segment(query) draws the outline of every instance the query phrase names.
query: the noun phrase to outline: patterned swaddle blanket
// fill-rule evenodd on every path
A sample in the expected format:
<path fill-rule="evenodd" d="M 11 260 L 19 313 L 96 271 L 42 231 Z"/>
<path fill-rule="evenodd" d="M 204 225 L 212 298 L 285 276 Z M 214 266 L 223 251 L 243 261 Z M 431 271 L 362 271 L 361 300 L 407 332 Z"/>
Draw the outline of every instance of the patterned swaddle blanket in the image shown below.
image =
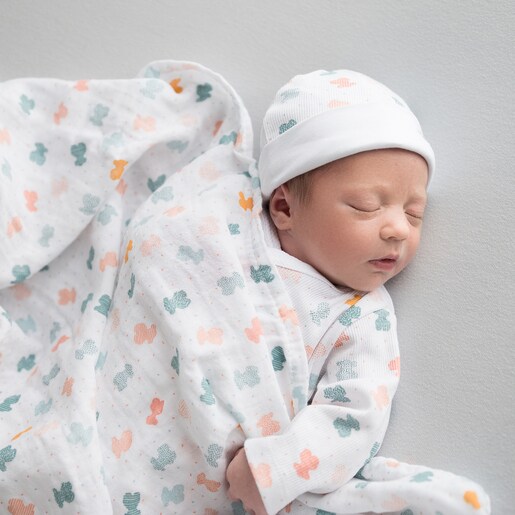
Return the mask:
<path fill-rule="evenodd" d="M 262 435 L 258 421 L 271 412 L 275 424 L 282 429 L 301 408 L 307 389 L 307 362 L 300 334 L 277 314 L 290 301 L 266 253 L 260 220 L 261 199 L 252 152 L 252 132 L 247 112 L 232 88 L 218 75 L 197 64 L 166 61 L 149 64 L 136 79 L 63 81 L 50 79 L 20 79 L 0 85 L 0 511 L 17 515 L 52 513 L 130 514 L 179 513 L 245 513 L 241 505 L 226 498 L 225 466 L 246 438 Z M 337 496 L 363 498 L 363 486 L 351 485 L 326 496 L 310 494 L 291 511 L 327 513 L 339 503 Z M 362 485 L 368 469 L 374 499 L 392 495 L 383 484 L 396 484 L 377 457 L 362 470 Z"/>

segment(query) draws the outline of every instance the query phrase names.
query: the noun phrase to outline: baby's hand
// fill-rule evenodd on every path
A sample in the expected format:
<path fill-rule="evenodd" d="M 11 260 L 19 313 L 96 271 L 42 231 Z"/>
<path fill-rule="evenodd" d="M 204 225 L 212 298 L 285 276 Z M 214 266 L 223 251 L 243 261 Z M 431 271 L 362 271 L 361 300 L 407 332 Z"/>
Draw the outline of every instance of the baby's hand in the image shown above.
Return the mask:
<path fill-rule="evenodd" d="M 238 499 L 242 501 L 246 511 L 250 511 L 256 515 L 266 515 L 266 510 L 249 466 L 244 448 L 240 448 L 233 459 L 228 465 L 226 473 L 226 477 L 229 483 L 229 496 L 234 499 Z"/>

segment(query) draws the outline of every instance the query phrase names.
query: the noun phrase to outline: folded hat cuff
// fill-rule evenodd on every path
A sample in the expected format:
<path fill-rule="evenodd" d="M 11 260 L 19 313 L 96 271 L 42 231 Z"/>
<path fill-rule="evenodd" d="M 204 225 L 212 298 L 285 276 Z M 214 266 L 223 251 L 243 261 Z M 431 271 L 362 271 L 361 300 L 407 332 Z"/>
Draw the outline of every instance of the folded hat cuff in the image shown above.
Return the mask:
<path fill-rule="evenodd" d="M 370 103 L 340 108 L 323 112 L 294 126 L 267 144 L 263 146 L 259 160 L 259 174 L 263 196 L 266 201 L 276 188 L 293 178 L 332 161 L 367 150 L 391 148 L 400 148 L 418 153 L 427 161 L 429 174 L 428 185 L 434 170 L 434 152 L 424 137 L 417 119 L 408 108 L 392 104 Z"/>

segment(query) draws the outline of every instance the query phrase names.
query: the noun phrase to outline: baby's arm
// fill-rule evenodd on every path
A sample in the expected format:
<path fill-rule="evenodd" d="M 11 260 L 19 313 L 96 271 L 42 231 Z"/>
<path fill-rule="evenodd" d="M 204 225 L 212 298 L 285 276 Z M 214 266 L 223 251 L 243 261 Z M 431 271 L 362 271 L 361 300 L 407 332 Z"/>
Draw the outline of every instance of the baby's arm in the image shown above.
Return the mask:
<path fill-rule="evenodd" d="M 299 411 L 282 434 L 245 440 L 246 455 L 268 513 L 276 513 L 294 499 L 307 492 L 322 494 L 335 490 L 352 478 L 378 448 L 382 441 L 389 417 L 391 400 L 395 392 L 398 380 L 398 349 L 393 310 L 386 315 L 385 309 L 370 313 L 347 327 L 337 322 L 330 330 L 334 339 L 344 343 L 334 348 L 327 360 L 325 372 L 318 382 L 317 389 L 310 405 Z"/>
<path fill-rule="evenodd" d="M 255 515 L 266 515 L 266 510 L 246 456 L 244 448 L 240 448 L 233 459 L 229 464 L 227 470 L 226 475 L 229 485 L 229 497 L 241 500 L 246 511 L 253 511 Z"/>

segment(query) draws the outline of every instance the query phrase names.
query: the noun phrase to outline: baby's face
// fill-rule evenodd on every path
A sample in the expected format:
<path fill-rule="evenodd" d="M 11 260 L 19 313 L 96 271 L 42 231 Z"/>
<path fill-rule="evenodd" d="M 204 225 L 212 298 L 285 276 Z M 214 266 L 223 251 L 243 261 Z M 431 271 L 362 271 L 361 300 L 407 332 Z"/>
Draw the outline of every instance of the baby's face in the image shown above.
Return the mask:
<path fill-rule="evenodd" d="M 315 172 L 307 201 L 304 205 L 286 190 L 285 195 L 290 195 L 289 203 L 288 224 L 278 231 L 283 250 L 311 265 L 334 284 L 362 291 L 370 291 L 378 287 L 397 274 L 413 259 L 420 241 L 423 214 L 426 203 L 426 189 L 428 174 L 426 161 L 417 154 L 399 149 L 386 149 L 364 152 L 333 162 Z"/>

